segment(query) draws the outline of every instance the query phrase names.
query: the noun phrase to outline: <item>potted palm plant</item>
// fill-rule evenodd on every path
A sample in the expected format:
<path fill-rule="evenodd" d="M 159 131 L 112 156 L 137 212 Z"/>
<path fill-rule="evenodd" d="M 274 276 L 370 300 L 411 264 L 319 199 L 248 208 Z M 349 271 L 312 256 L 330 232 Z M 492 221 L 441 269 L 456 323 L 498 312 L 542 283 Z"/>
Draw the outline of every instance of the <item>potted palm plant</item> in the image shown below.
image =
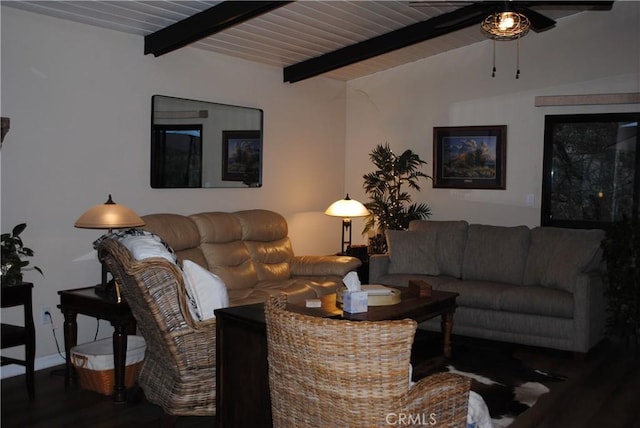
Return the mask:
<path fill-rule="evenodd" d="M 24 259 L 27 257 L 33 257 L 34 253 L 32 249 L 25 247 L 20 235 L 26 228 L 26 223 L 22 223 L 17 225 L 13 228 L 11 233 L 5 233 L 1 234 L 1 263 L 2 285 L 16 285 L 22 283 L 23 275 L 23 268 L 29 265 L 29 261 Z M 43 275 L 42 270 L 37 266 L 31 267 Z"/>
<path fill-rule="evenodd" d="M 371 252 L 386 252 L 386 244 L 384 237 L 384 230 L 407 230 L 410 221 L 428 218 L 431 214 L 431 208 L 425 203 L 412 203 L 412 198 L 406 189 L 413 189 L 420 192 L 419 180 L 432 178 L 420 170 L 422 166 L 427 164 L 417 154 L 408 149 L 398 156 L 394 154 L 388 143 L 376 146 L 370 154 L 370 159 L 377 169 L 363 176 L 364 180 L 363 186 L 370 200 L 364 204 L 371 214 L 366 218 L 363 234 L 376 229 L 378 233 L 373 239 Z"/>

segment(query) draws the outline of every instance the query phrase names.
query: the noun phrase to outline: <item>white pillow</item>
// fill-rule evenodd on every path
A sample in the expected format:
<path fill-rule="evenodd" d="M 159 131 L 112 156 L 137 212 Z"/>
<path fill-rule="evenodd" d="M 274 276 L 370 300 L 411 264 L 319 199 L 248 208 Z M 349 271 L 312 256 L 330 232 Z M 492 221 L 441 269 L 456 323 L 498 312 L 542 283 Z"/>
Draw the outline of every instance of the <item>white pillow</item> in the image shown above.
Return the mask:
<path fill-rule="evenodd" d="M 120 241 L 131 253 L 136 260 L 141 260 L 153 257 L 162 257 L 173 263 L 176 263 L 175 257 L 165 246 L 164 244 L 153 235 L 129 235 L 120 239 Z"/>
<path fill-rule="evenodd" d="M 183 268 L 185 283 L 187 289 L 187 293 L 195 303 L 196 307 L 191 310 L 196 319 L 203 321 L 215 317 L 214 310 L 219 308 L 228 307 L 229 303 L 227 290 L 223 281 L 216 275 L 189 260 L 183 261 Z"/>

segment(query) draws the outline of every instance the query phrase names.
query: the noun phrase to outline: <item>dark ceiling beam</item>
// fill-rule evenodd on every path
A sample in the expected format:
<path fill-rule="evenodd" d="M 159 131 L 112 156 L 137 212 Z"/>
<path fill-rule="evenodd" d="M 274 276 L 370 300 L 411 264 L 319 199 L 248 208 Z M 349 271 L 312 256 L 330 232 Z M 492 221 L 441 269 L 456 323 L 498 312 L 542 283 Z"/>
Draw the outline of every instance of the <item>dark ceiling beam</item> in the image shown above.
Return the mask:
<path fill-rule="evenodd" d="M 201 39 L 288 4 L 291 1 L 223 1 L 217 5 L 148 35 L 144 39 L 144 54 L 152 54 L 157 57 L 188 45 Z"/>
<path fill-rule="evenodd" d="M 487 9 L 503 2 L 478 2 L 409 26 L 343 48 L 285 67 L 283 71 L 284 81 L 292 83 L 306 79 L 383 54 L 434 38 L 450 33 L 481 22 L 487 14 Z M 589 8 L 593 10 L 610 10 L 614 1 L 537 1 L 535 2 L 516 2 L 520 4 L 533 6 L 540 5 L 569 5 Z"/>
<path fill-rule="evenodd" d="M 367 40 L 335 50 L 326 54 L 285 67 L 283 71 L 284 81 L 292 83 L 316 76 L 342 67 L 421 42 L 464 28 L 475 23 L 480 23 L 485 15 L 485 9 L 482 5 L 475 3 L 444 14 Z"/>

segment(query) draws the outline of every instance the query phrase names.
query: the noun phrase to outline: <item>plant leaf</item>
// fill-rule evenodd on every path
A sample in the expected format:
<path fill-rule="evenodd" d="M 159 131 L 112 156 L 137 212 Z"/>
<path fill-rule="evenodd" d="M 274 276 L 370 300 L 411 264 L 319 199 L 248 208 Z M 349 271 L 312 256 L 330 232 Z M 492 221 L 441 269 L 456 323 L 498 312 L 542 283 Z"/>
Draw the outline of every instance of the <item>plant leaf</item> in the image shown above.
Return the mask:
<path fill-rule="evenodd" d="M 12 231 L 12 235 L 15 236 L 19 236 L 26 228 L 26 223 L 22 223 L 15 226 Z"/>

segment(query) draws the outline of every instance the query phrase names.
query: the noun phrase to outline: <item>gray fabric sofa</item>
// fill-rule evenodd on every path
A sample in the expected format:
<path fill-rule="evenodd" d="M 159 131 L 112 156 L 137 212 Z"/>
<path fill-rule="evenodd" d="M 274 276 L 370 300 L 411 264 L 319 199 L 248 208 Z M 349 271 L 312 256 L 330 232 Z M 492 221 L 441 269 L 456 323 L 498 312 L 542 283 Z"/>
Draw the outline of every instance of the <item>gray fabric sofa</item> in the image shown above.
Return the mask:
<path fill-rule="evenodd" d="M 603 336 L 606 317 L 606 305 L 601 274 L 602 269 L 600 243 L 604 237 L 604 231 L 540 227 L 530 229 L 525 226 L 507 227 L 472 224 L 462 221 L 434 221 L 418 220 L 411 223 L 408 231 L 387 231 L 388 255 L 373 255 L 370 259 L 369 283 L 405 287 L 412 278 L 429 282 L 434 289 L 458 292 L 458 307 L 455 314 L 453 333 L 462 335 L 583 353 L 588 352 Z M 432 320 L 421 327 L 434 330 L 440 328 L 437 320 Z"/>

